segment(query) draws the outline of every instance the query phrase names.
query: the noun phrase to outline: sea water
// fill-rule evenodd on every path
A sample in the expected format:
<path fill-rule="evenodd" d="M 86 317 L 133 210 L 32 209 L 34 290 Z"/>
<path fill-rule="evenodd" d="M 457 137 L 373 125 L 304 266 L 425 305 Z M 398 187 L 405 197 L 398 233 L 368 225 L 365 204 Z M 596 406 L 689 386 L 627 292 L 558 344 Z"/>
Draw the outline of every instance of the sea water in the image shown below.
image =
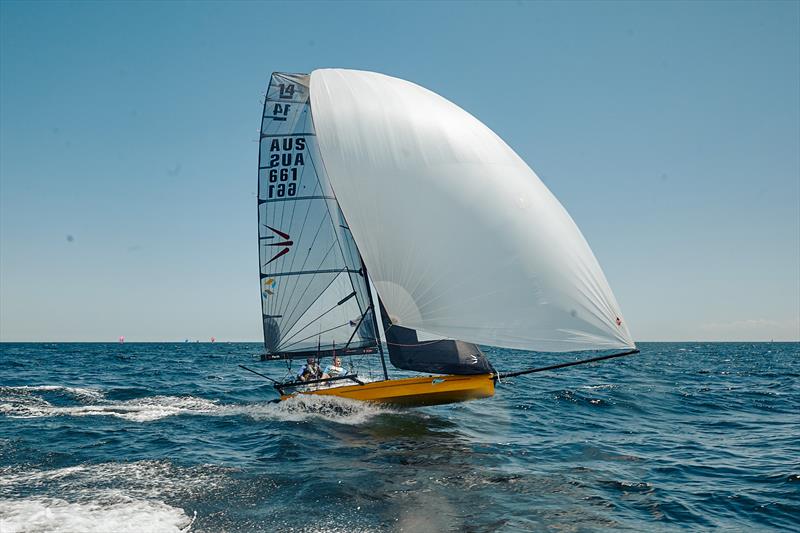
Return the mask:
<path fill-rule="evenodd" d="M 258 344 L 0 344 L 0 532 L 174 532 L 543 531 L 800 530 L 800 345 L 793 343 L 641 343 L 641 355 L 510 379 L 499 384 L 494 398 L 459 404 L 416 409 L 393 408 L 335 399 L 305 398 L 274 404 L 275 393 L 269 382 L 236 367 L 242 363 L 280 378 L 288 371 L 283 363 L 257 363 Z M 570 355 L 545 355 L 489 348 L 486 353 L 501 371 L 570 360 Z"/>

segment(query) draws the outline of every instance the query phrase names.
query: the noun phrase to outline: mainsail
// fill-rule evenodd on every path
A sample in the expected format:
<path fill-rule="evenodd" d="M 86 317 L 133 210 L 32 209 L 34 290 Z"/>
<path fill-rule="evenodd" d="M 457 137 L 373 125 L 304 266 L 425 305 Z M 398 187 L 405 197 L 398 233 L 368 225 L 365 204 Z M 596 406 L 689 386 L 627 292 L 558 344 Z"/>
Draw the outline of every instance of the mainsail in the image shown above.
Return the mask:
<path fill-rule="evenodd" d="M 489 128 L 453 103 L 413 83 L 376 73 L 325 68 L 311 73 L 311 102 L 321 155 L 326 171 L 385 309 L 387 324 L 471 343 L 552 352 L 626 348 L 635 346 L 618 305 L 592 250 L 567 212 L 523 160 Z M 495 94 L 514 90 L 501 84 L 486 88 Z"/>
<path fill-rule="evenodd" d="M 261 299 L 266 357 L 272 359 L 373 352 L 378 345 L 376 324 L 365 269 L 349 228 L 331 188 L 318 147 L 309 104 L 309 75 L 274 73 L 271 79 L 265 101 L 260 135 L 258 203 Z"/>

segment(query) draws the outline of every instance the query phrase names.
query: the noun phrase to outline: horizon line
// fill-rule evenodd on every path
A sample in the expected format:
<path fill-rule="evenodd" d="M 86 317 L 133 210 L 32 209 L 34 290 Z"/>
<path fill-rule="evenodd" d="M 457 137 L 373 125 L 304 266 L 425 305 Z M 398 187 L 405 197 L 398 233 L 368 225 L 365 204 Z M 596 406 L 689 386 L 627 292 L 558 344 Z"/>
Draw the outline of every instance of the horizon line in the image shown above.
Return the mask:
<path fill-rule="evenodd" d="M 188 340 L 126 340 L 122 343 L 117 340 L 66 341 L 58 340 L 0 340 L 0 344 L 228 344 L 232 343 L 241 344 L 263 344 L 263 341 L 257 340 L 214 340 L 216 341 L 194 339 Z M 794 339 L 788 340 L 784 339 L 756 340 L 705 340 L 690 339 L 686 340 L 646 340 L 636 341 L 636 344 L 643 343 L 800 343 L 800 339 Z M 490 345 L 480 345 L 482 346 L 497 347 Z M 582 350 L 571 350 L 574 351 L 584 351 Z"/>

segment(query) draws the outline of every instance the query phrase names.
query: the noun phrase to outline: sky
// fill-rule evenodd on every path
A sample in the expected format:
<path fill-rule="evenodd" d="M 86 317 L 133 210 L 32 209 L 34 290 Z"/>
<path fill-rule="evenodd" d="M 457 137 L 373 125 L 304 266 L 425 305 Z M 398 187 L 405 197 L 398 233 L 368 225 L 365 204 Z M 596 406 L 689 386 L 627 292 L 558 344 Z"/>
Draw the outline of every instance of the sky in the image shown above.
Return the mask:
<path fill-rule="evenodd" d="M 372 70 L 411 80 L 450 99 L 492 128 L 529 164 L 570 213 L 593 248 L 637 341 L 726 340 L 798 340 L 800 336 L 800 2 L 339 3 L 39 2 L 0 2 L 0 341 L 115 341 L 121 334 L 131 341 L 217 340 L 260 341 L 256 189 L 261 99 L 272 71 L 307 72 L 326 66 Z"/>

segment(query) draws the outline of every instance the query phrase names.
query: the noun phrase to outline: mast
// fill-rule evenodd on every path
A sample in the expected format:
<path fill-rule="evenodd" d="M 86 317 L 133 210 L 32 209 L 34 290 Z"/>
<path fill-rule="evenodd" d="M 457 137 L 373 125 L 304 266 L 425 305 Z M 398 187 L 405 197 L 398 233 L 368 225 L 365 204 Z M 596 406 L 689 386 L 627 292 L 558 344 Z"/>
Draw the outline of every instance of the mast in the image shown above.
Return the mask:
<path fill-rule="evenodd" d="M 384 353 L 380 336 L 380 330 L 377 321 L 374 300 L 371 293 L 371 290 L 366 266 L 361 257 L 363 275 L 365 279 L 367 289 L 367 293 L 372 311 L 373 326 L 375 330 L 375 334 L 381 359 L 382 368 L 385 380 L 389 379 Z"/>

